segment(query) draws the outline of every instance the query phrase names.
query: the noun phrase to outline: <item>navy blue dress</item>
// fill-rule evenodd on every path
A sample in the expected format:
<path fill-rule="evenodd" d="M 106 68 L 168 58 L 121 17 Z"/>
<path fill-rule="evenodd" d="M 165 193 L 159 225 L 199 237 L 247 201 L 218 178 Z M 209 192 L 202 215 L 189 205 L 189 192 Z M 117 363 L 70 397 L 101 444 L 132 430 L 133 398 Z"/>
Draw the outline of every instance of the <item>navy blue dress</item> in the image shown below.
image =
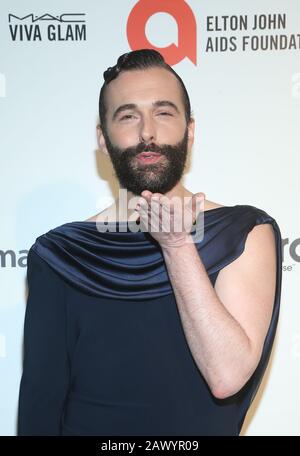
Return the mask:
<path fill-rule="evenodd" d="M 243 251 L 247 235 L 255 225 L 269 223 L 273 226 L 276 239 L 277 277 L 273 314 L 258 367 L 246 385 L 235 395 L 224 400 L 214 398 L 193 358 L 185 337 L 172 288 L 159 244 L 146 231 L 131 232 L 126 222 L 117 223 L 115 232 L 99 232 L 96 222 L 69 222 L 38 237 L 29 252 L 27 275 L 29 289 L 24 328 L 24 360 L 19 399 L 18 435 L 175 436 L 238 435 L 248 409 L 260 383 L 268 361 L 276 329 L 280 304 L 282 251 L 280 230 L 275 220 L 261 209 L 247 205 L 218 207 L 204 213 L 204 237 L 196 246 L 213 286 L 220 270 L 239 256 Z"/>

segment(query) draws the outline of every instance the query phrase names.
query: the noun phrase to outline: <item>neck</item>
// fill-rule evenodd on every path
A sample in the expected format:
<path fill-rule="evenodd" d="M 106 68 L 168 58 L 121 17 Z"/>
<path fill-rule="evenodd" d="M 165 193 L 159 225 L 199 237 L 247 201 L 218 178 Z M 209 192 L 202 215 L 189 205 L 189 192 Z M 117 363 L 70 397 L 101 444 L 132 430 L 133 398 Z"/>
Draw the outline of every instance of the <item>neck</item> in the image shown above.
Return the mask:
<path fill-rule="evenodd" d="M 119 193 L 119 197 L 117 198 L 115 203 L 117 220 L 125 220 L 131 219 L 135 213 L 134 209 L 135 203 L 130 205 L 130 201 L 136 201 L 132 198 L 138 199 L 141 195 L 136 195 L 129 191 L 125 189 L 119 189 L 124 191 Z M 184 198 L 190 197 L 194 194 L 188 190 L 179 182 L 169 191 L 164 194 L 164 195 L 171 199 L 171 198 L 176 197 L 181 199 L 182 203 L 184 203 Z"/>

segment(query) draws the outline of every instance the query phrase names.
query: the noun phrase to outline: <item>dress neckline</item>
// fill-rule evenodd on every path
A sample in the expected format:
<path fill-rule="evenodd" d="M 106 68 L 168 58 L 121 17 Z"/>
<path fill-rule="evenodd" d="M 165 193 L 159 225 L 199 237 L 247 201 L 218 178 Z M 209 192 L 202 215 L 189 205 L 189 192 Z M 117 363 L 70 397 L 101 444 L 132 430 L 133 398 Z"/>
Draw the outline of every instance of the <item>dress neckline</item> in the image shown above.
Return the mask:
<path fill-rule="evenodd" d="M 135 221 L 128 221 L 130 220 L 123 221 L 125 220 L 119 221 L 92 221 L 86 220 L 84 221 L 75 221 L 72 223 L 83 223 L 95 225 L 96 224 L 105 223 L 105 225 L 111 224 L 116 225 L 132 223 L 135 223 Z M 237 207 L 240 205 L 236 205 L 232 206 L 222 206 L 211 209 L 209 209 L 205 211 L 203 211 L 203 213 L 205 216 L 209 214 L 207 213 L 214 213 L 215 211 L 227 209 L 232 209 Z M 200 211 L 200 213 L 198 215 L 202 213 Z"/>

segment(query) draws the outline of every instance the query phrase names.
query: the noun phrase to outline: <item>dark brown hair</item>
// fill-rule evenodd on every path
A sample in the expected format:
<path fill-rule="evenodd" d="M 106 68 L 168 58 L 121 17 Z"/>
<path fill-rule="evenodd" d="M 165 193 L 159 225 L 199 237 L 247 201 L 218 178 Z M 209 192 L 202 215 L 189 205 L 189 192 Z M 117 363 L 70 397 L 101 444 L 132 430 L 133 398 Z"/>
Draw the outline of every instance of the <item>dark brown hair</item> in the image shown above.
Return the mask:
<path fill-rule="evenodd" d="M 181 87 L 185 112 L 186 121 L 189 123 L 191 119 L 191 109 L 189 96 L 182 80 L 178 74 L 173 70 L 171 66 L 166 63 L 162 55 L 157 51 L 150 49 L 142 49 L 140 50 L 132 51 L 124 54 L 119 57 L 115 66 L 109 68 L 103 73 L 104 81 L 100 91 L 99 102 L 99 113 L 100 123 L 102 130 L 106 131 L 106 113 L 105 94 L 107 86 L 112 80 L 116 79 L 121 72 L 133 70 L 141 70 L 158 67 L 163 68 L 173 73 L 179 82 Z"/>

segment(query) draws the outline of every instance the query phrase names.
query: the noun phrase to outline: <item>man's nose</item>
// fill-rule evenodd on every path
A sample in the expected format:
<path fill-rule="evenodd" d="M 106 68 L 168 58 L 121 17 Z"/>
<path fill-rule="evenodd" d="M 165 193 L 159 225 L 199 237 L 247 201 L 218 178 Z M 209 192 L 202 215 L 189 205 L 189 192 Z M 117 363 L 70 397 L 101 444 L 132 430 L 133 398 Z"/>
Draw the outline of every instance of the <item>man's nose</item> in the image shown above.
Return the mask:
<path fill-rule="evenodd" d="M 142 120 L 140 127 L 140 131 L 139 133 L 140 137 L 140 141 L 148 143 L 156 140 L 156 131 L 154 121 L 151 116 L 145 116 Z"/>

